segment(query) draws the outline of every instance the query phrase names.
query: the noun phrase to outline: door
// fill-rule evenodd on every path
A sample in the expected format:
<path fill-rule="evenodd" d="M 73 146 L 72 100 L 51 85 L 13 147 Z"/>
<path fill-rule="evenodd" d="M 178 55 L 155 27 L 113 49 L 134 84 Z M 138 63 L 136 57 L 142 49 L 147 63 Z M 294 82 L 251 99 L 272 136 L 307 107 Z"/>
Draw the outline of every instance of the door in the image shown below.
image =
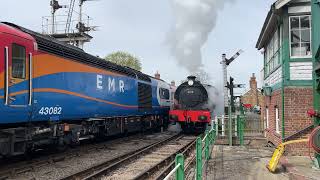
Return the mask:
<path fill-rule="evenodd" d="M 8 122 L 11 123 L 25 122 L 31 119 L 32 91 L 32 63 L 33 41 L 29 40 L 16 36 L 12 36 L 8 35 L 5 39 L 5 89 L 5 102 L 4 102 L 7 107 L 7 114 Z"/>

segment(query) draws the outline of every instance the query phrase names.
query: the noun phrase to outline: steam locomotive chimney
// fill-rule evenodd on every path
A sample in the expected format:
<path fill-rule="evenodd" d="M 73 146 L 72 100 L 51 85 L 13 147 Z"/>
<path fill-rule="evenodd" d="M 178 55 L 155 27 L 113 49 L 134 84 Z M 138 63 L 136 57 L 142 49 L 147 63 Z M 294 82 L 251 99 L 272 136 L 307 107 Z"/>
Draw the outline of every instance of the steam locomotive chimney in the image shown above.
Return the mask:
<path fill-rule="evenodd" d="M 156 79 L 160 79 L 160 75 L 158 71 L 157 71 L 154 76 L 155 76 Z"/>
<path fill-rule="evenodd" d="M 171 86 L 175 86 L 175 81 L 171 81 Z"/>
<path fill-rule="evenodd" d="M 195 81 L 196 77 L 194 76 L 188 76 L 187 78 L 188 80 L 192 80 Z"/>

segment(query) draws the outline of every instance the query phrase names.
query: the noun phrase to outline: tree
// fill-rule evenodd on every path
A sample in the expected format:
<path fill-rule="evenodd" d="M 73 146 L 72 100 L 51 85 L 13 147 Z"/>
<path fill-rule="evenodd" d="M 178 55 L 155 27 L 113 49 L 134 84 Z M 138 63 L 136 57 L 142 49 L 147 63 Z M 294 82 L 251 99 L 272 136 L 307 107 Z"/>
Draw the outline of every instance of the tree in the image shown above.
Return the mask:
<path fill-rule="evenodd" d="M 139 59 L 133 55 L 132 55 L 129 53 L 122 51 L 119 51 L 112 53 L 105 57 L 104 59 L 111 62 L 116 63 L 116 64 L 129 67 L 139 71 L 141 71 L 142 67 L 141 68 L 141 63 Z"/>

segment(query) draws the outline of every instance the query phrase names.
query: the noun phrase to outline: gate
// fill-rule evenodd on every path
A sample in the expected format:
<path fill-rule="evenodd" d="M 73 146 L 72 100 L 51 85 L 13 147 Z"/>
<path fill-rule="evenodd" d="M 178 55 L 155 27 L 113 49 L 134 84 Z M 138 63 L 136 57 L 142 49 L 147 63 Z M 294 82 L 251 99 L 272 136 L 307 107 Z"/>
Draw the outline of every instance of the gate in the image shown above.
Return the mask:
<path fill-rule="evenodd" d="M 259 114 L 252 112 L 246 112 L 245 115 L 244 133 L 245 136 L 259 136 L 263 135 L 264 131 L 264 124 L 261 118 L 260 114 Z"/>
<path fill-rule="evenodd" d="M 216 116 L 212 122 L 215 126 L 215 131 L 218 142 L 223 143 L 225 144 L 226 142 L 220 140 L 228 140 L 229 145 L 231 145 L 235 142 L 232 141 L 238 141 L 242 146 L 244 136 L 250 137 L 251 136 L 262 136 L 264 131 L 264 127 L 259 114 L 248 112 L 249 113 L 244 113 L 241 115 L 232 115 L 229 119 L 229 115 Z M 229 125 L 230 121 L 232 123 L 230 127 Z"/>

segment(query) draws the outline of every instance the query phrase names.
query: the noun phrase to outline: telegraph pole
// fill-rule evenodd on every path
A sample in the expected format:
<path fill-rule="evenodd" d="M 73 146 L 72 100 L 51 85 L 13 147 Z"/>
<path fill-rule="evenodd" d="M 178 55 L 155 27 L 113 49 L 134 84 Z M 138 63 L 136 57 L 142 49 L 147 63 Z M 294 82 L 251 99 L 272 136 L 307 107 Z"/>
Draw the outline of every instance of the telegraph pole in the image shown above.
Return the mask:
<path fill-rule="evenodd" d="M 227 85 L 227 66 L 229 66 L 231 62 L 233 62 L 242 52 L 243 54 L 243 50 L 240 49 L 238 52 L 229 59 L 226 58 L 226 54 L 222 54 L 222 61 L 219 63 L 222 64 L 223 74 L 223 78 L 224 94 L 224 114 L 227 114 L 228 112 L 228 88 L 226 87 Z"/>

